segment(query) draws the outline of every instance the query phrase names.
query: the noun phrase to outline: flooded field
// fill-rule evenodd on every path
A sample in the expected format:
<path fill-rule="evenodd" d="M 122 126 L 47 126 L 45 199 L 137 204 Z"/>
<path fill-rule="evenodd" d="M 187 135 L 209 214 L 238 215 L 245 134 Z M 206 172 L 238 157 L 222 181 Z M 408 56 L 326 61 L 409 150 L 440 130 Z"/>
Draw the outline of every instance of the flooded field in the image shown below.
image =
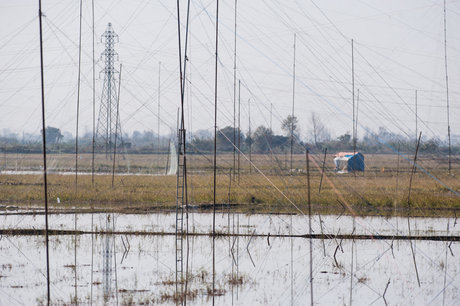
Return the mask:
<path fill-rule="evenodd" d="M 87 234 L 50 236 L 50 266 L 52 304 L 76 303 L 113 304 L 175 304 L 174 295 L 176 288 L 175 262 L 176 258 L 175 214 L 110 215 L 104 214 L 58 214 L 50 216 L 50 229 L 60 229 L 89 231 L 105 230 L 146 232 L 144 235 Z M 309 238 L 272 237 L 272 235 L 308 234 L 308 217 L 296 215 L 252 215 L 219 213 L 216 217 L 216 233 L 246 234 L 238 237 L 189 236 L 184 242 L 184 273 L 188 266 L 187 303 L 196 305 L 211 304 L 213 297 L 217 305 L 304 305 L 310 303 L 310 255 Z M 456 259 L 460 250 L 457 242 L 428 240 L 341 240 L 333 239 L 312 239 L 313 275 L 313 300 L 316 305 L 370 305 L 402 305 L 455 305 L 460 298 L 460 262 Z M 23 236 L 3 235 L 0 240 L 0 305 L 46 304 L 45 240 L 43 236 Z M 400 235 L 407 234 L 407 218 L 356 217 L 330 215 L 312 218 L 313 233 L 351 234 L 355 223 L 354 234 L 371 234 Z M 430 236 L 458 236 L 460 227 L 454 218 L 411 218 L 411 235 Z M 0 217 L 1 229 L 31 229 L 43 228 L 44 216 L 5 212 Z M 189 231 L 193 233 L 211 233 L 212 214 L 190 213 L 189 218 Z M 412 242 L 420 281 L 419 286 L 411 250 Z M 213 290 L 213 243 L 215 254 L 215 278 Z M 148 232 L 162 232 L 167 235 L 153 235 Z"/>

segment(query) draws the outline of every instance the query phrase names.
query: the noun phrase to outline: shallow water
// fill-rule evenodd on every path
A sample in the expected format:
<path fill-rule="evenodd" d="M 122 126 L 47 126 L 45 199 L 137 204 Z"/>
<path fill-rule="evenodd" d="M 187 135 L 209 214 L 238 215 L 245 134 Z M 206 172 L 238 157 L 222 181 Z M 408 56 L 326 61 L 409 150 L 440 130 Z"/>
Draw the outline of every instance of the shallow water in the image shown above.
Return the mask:
<path fill-rule="evenodd" d="M 275 214 L 270 215 L 264 214 L 229 214 L 219 211 L 216 215 L 216 231 L 226 233 L 231 231 L 239 225 L 240 233 L 250 234 L 254 233 L 266 235 L 285 234 L 308 234 L 308 216 Z M 154 214 L 113 214 L 117 231 L 164 232 L 174 233 L 175 229 L 175 213 L 156 213 Z M 394 217 L 388 218 L 372 216 L 368 217 L 355 217 L 355 234 L 381 235 L 404 235 L 408 233 L 408 219 L 404 217 Z M 99 213 L 95 214 L 55 214 L 49 215 L 49 229 L 73 230 L 75 226 L 75 217 L 77 220 L 77 230 L 90 231 L 93 223 L 93 230 L 104 229 L 101 225 L 105 224 L 107 213 Z M 411 235 L 428 235 L 432 236 L 447 235 L 447 223 L 450 222 L 449 235 L 460 235 L 460 224 L 454 226 L 455 218 L 422 218 L 410 218 L 411 230 Z M 332 215 L 314 215 L 312 219 L 312 233 L 341 234 L 351 234 L 353 230 L 353 217 Z M 45 228 L 45 219 L 43 215 L 23 214 L 18 214 L 14 211 L 3 210 L 0 214 L 1 229 L 16 229 Z M 193 233 L 212 233 L 212 213 L 189 213 L 189 231 Z"/>
<path fill-rule="evenodd" d="M 323 240 L 313 240 L 313 295 L 315 304 L 349 304 L 351 291 L 353 305 L 385 304 L 382 296 L 390 280 L 384 299 L 390 304 L 419 305 L 441 304 L 454 305 L 460 298 L 460 262 L 456 259 L 460 250 L 457 242 L 453 242 L 448 249 L 449 242 L 425 241 L 412 241 L 421 284 L 418 285 L 409 241 L 367 240 L 344 240 L 338 249 L 338 240 Z M 175 304 L 169 297 L 175 292 L 175 236 L 88 235 L 50 236 L 50 272 L 52 301 L 59 304 L 72 302 L 76 297 L 79 302 L 89 303 L 91 299 L 95 304 L 132 302 L 136 303 L 149 302 Z M 238 238 L 228 237 L 215 238 L 216 287 L 222 295 L 214 297 L 217 305 L 267 305 L 310 304 L 309 238 L 260 238 L 247 236 Z M 45 253 L 44 236 L 2 236 L 0 240 L 0 305 L 46 303 Z M 216 218 L 218 230 L 227 232 L 230 219 L 230 231 L 242 233 L 289 233 L 292 217 L 292 232 L 302 234 L 308 233 L 308 219 L 303 216 L 275 215 L 233 215 L 219 214 Z M 194 276 L 189 283 L 189 290 L 197 294 L 186 302 L 196 305 L 212 304 L 212 297 L 208 293 L 208 288 L 212 288 L 212 249 L 213 239 L 207 236 L 189 237 L 189 272 Z M 108 221 L 106 214 L 77 214 L 77 229 L 90 230 L 92 217 L 94 228 L 124 230 L 161 231 L 174 232 L 175 214 L 115 215 Z M 356 218 L 356 233 L 389 234 L 407 232 L 407 218 Z M 458 235 L 459 224 L 454 225 L 454 219 L 438 218 L 413 218 L 411 222 L 412 229 L 420 234 L 446 235 L 448 221 L 450 226 L 448 234 Z M 0 219 L 1 228 L 41 228 L 45 216 L 2 215 Z M 329 233 L 351 233 L 353 221 L 351 217 L 322 216 L 323 231 Z M 189 216 L 189 229 L 198 232 L 210 232 L 212 214 L 194 213 Z M 74 229 L 74 215 L 50 215 L 50 229 Z M 229 283 L 232 277 L 242 277 L 242 283 L 237 286 Z M 320 231 L 317 215 L 313 223 L 315 233 Z M 184 266 L 187 253 L 184 245 Z"/>

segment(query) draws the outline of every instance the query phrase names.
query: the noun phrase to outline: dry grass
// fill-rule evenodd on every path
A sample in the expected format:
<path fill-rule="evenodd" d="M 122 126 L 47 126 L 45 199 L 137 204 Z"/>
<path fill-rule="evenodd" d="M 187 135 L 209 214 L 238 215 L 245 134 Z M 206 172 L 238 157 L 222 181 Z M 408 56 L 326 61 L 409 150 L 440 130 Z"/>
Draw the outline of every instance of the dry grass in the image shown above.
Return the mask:
<path fill-rule="evenodd" d="M 75 189 L 75 175 L 49 174 L 49 192 L 50 202 L 54 208 L 86 208 L 124 210 L 134 212 L 175 207 L 176 177 L 160 175 L 153 176 L 146 173 L 163 173 L 164 166 L 158 166 L 166 160 L 166 156 L 144 155 L 131 155 L 120 161 L 122 172 L 129 159 L 130 171 L 146 174 L 115 176 L 115 187 L 111 188 L 111 175 L 96 175 L 93 187 L 90 175 L 78 175 L 78 190 Z M 366 164 L 368 168 L 365 173 L 349 174 L 337 174 L 332 171 L 332 156 L 327 157 L 326 175 L 323 179 L 321 193 L 319 193 L 320 171 L 322 156 L 313 156 L 311 175 L 311 193 L 314 212 L 342 212 L 343 208 L 339 201 L 346 207 L 344 213 L 373 214 L 384 214 L 389 215 L 406 211 L 408 188 L 411 167 L 408 161 L 401 159 L 399 171 L 397 175 L 397 155 L 366 155 Z M 248 162 L 242 158 L 240 179 L 231 183 L 230 203 L 242 204 L 233 209 L 244 212 L 280 213 L 307 211 L 306 194 L 305 155 L 295 155 L 294 165 L 297 170 L 289 171 L 285 168 L 284 155 L 272 159 L 268 156 L 255 155 L 253 161 L 265 176 L 253 169 L 250 174 Z M 453 176 L 447 173 L 445 160 L 423 155 L 419 162 L 428 172 L 418 170 L 414 178 L 410 206 L 416 215 L 440 214 L 444 215 L 452 213 L 444 210 L 460 208 L 460 198 L 453 194 L 449 189 L 460 191 L 460 182 L 454 174 L 460 173 L 459 165 L 454 164 Z M 22 206 L 32 206 L 41 205 L 43 198 L 42 175 L 12 175 L 0 174 L 0 202 Z M 213 179 L 211 169 L 211 157 L 191 155 L 188 159 L 188 194 L 190 204 L 213 203 Z M 217 180 L 217 203 L 228 203 L 230 178 L 229 173 L 233 163 L 233 155 L 219 156 L 219 168 Z M 72 155 L 58 155 L 49 157 L 56 169 L 71 169 L 74 161 Z M 28 155 L 21 162 L 21 170 L 38 169 L 41 162 L 39 155 Z M 91 160 L 89 154 L 83 154 L 80 163 L 84 171 L 88 171 Z M 98 168 L 102 172 L 111 162 L 99 155 L 97 161 L 104 160 L 106 164 Z M 11 164 L 7 157 L 7 165 Z M 57 204 L 57 197 L 61 203 Z M 448 188 L 439 182 L 443 182 Z"/>

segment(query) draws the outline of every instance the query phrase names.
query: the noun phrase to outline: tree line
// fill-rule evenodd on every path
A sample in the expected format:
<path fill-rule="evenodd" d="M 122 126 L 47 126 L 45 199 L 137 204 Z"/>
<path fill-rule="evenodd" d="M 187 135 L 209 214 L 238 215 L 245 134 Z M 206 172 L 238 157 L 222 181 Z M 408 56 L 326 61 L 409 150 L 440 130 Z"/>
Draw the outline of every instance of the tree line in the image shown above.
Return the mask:
<path fill-rule="evenodd" d="M 335 138 L 331 137 L 330 133 L 317 115 L 312 112 L 311 119 L 311 128 L 308 132 L 308 139 L 301 139 L 297 116 L 288 116 L 283 120 L 281 126 L 282 134 L 276 134 L 268 127 L 261 125 L 256 128 L 250 133 L 231 126 L 226 126 L 218 131 L 216 139 L 217 152 L 222 153 L 229 153 L 238 148 L 244 153 L 271 154 L 282 154 L 290 151 L 292 141 L 293 153 L 302 153 L 307 148 L 319 152 L 327 148 L 329 152 L 346 151 L 353 151 L 355 146 L 351 134 L 347 132 Z M 391 153 L 397 150 L 404 152 L 413 152 L 415 148 L 415 140 L 389 131 L 381 126 L 376 133 L 367 133 L 361 138 L 356 140 L 356 150 L 365 153 Z M 151 131 L 135 131 L 130 135 L 124 133 L 121 138 L 122 142 L 117 145 L 126 153 L 145 154 L 164 153 L 168 151 L 170 143 L 176 141 L 175 135 L 161 136 Z M 21 137 L 17 134 L 11 133 L 4 133 L 0 138 L 0 151 L 7 153 L 40 153 L 42 150 L 41 135 L 26 134 Z M 46 130 L 47 150 L 52 153 L 75 153 L 75 139 L 70 135 L 64 135 L 59 128 L 48 126 Z M 187 139 L 187 153 L 212 153 L 214 146 L 214 138 L 210 132 L 202 130 L 193 133 L 189 133 Z M 447 153 L 449 147 L 438 138 L 421 138 L 420 151 L 426 153 Z M 85 133 L 79 140 L 79 153 L 92 153 L 92 133 Z M 460 146 L 456 145 L 452 147 L 453 154 L 460 154 Z"/>

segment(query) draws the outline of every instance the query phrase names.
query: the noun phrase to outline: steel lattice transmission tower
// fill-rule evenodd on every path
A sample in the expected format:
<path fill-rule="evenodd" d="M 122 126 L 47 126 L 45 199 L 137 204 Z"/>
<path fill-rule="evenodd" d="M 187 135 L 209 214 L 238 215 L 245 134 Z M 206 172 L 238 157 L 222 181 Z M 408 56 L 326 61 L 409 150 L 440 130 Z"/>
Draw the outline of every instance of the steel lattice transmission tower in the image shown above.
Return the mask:
<path fill-rule="evenodd" d="M 104 73 L 104 80 L 98 119 L 96 138 L 96 145 L 99 150 L 105 150 L 106 156 L 111 158 L 113 150 L 115 149 L 114 144 L 117 143 L 121 148 L 123 145 L 121 135 L 122 135 L 119 115 L 117 111 L 118 105 L 118 100 L 117 87 L 116 83 L 118 71 L 115 68 L 115 63 L 118 59 L 118 54 L 114 48 L 115 43 L 118 43 L 118 36 L 114 31 L 110 22 L 108 25 L 100 40 L 105 44 L 105 49 L 101 55 L 101 59 L 104 60 L 105 66 L 101 73 Z"/>
<path fill-rule="evenodd" d="M 114 235 L 106 234 L 102 241 L 103 253 L 103 284 L 104 302 L 106 303 L 110 300 L 113 295 L 112 280 L 112 276 L 114 272 L 113 266 L 113 262 L 115 243 L 113 236 Z M 112 218 L 109 214 L 106 218 L 106 226 L 105 231 L 108 233 L 113 231 L 113 222 L 115 221 L 110 219 Z"/>

